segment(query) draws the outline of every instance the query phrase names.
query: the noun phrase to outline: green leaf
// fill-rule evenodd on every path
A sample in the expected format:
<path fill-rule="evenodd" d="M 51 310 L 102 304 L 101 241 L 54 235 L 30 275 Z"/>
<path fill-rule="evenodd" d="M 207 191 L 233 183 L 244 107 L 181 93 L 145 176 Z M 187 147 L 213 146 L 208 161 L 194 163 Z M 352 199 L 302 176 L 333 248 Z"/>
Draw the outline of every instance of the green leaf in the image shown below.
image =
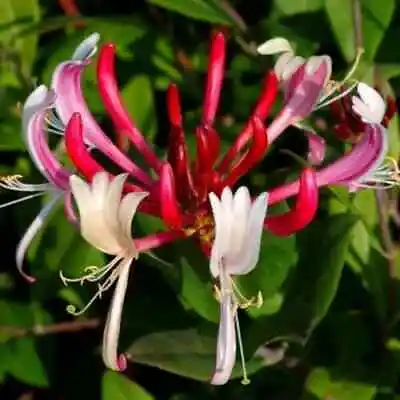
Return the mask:
<path fill-rule="evenodd" d="M 237 278 L 239 285 L 246 297 L 251 297 L 256 296 L 259 291 L 266 300 L 260 308 L 251 307 L 247 310 L 250 315 L 254 317 L 271 314 L 271 311 L 278 311 L 276 301 L 281 302 L 282 300 L 278 293 L 281 288 L 291 269 L 296 264 L 298 257 L 296 247 L 296 241 L 295 236 L 283 237 L 278 237 L 269 232 L 264 232 L 263 234 L 259 261 L 256 268 L 249 274 L 245 276 L 241 276 Z"/>
<path fill-rule="evenodd" d="M 153 396 L 148 393 L 140 386 L 123 375 L 119 373 L 111 371 L 108 371 L 104 373 L 102 380 L 102 393 L 101 400 L 152 400 Z"/>
<path fill-rule="evenodd" d="M 308 336 L 311 332 L 325 316 L 336 294 L 344 264 L 345 258 L 351 238 L 351 230 L 357 219 L 350 215 L 339 215 L 321 220 L 312 224 L 297 236 L 299 253 L 299 262 L 290 278 L 290 284 L 286 288 L 284 302 L 278 313 L 271 316 L 256 319 L 250 328 L 249 337 L 249 342 L 255 349 L 269 339 L 275 339 L 281 337 L 292 339 L 298 342 L 303 342 L 304 336 Z"/>
<path fill-rule="evenodd" d="M 0 31 L 0 41 L 8 46 L 12 44 L 12 50 L 17 51 L 21 59 L 23 72 L 25 74 L 29 74 L 32 65 L 35 58 L 37 45 L 37 33 L 32 33 L 22 38 L 16 39 L 15 43 L 11 43 L 11 39 L 16 32 L 15 28 L 13 24 L 26 20 L 33 22 L 37 22 L 40 17 L 40 10 L 38 0 L 2 0 L 0 3 L 0 25 L 9 25 L 8 29 Z"/>
<path fill-rule="evenodd" d="M 130 80 L 124 87 L 121 92 L 121 94 L 129 111 L 132 116 L 136 126 L 147 139 L 151 141 L 154 137 L 157 131 L 157 122 L 153 89 L 151 81 L 149 77 L 145 75 L 137 75 Z"/>
<path fill-rule="evenodd" d="M 217 5 L 214 1 L 208 0 L 149 0 L 149 2 L 156 5 L 167 9 L 171 11 L 177 12 L 191 18 L 213 23 L 217 23 L 229 25 L 233 25 L 233 19 Z"/>
<path fill-rule="evenodd" d="M 303 395 L 302 400 L 316 400 L 318 399 L 325 400 L 329 398 L 344 400 L 371 400 L 375 398 L 376 391 L 376 387 L 370 384 L 362 382 L 350 381 L 343 379 L 337 379 L 333 374 L 331 375 L 327 369 L 321 368 L 315 368 L 308 377 L 306 384 L 307 393 Z"/>
<path fill-rule="evenodd" d="M 26 338 L 14 339 L 8 343 L 10 355 L 8 370 L 16 379 L 37 387 L 49 387 L 49 374 L 43 362 L 43 357 L 39 352 L 39 348 L 34 338 L 30 337 L 24 337 Z"/>
<path fill-rule="evenodd" d="M 353 19 L 352 0 L 325 0 L 325 10 L 329 20 L 331 27 L 337 43 L 346 61 L 351 62 L 355 57 L 355 48 L 353 28 Z"/>
<path fill-rule="evenodd" d="M 381 63 L 376 66 L 379 71 L 385 79 L 389 80 L 396 77 L 400 76 L 400 64 L 396 63 Z"/>
<path fill-rule="evenodd" d="M 128 353 L 135 362 L 159 368 L 166 371 L 190 378 L 202 381 L 208 381 L 214 368 L 215 362 L 217 327 L 215 327 L 215 336 L 199 332 L 195 329 L 159 332 L 145 336 L 135 341 L 128 351 Z M 248 375 L 254 373 L 261 368 L 269 363 L 261 357 L 254 357 L 246 363 Z M 232 375 L 234 377 L 238 377 L 242 375 L 241 368 L 236 366 Z"/>
<path fill-rule="evenodd" d="M 374 0 L 362 0 L 361 2 L 363 19 L 362 24 L 363 37 L 365 52 L 365 56 L 368 60 L 373 61 L 376 53 L 394 14 L 396 2 L 395 0 L 382 0 L 378 1 Z"/>
<path fill-rule="evenodd" d="M 373 61 L 377 51 L 392 18 L 395 8 L 395 0 L 385 0 L 377 2 L 376 0 L 364 0 L 361 2 L 362 12 L 362 19 L 360 23 L 362 27 L 363 41 L 362 45 L 365 51 L 365 60 Z M 325 9 L 338 45 L 340 48 L 345 59 L 350 63 L 355 57 L 355 49 L 353 9 L 351 0 L 326 0 L 325 5 Z"/>
<path fill-rule="evenodd" d="M 275 0 L 275 7 L 278 8 L 279 12 L 286 16 L 288 16 L 305 13 L 314 12 L 319 10 L 323 7 L 324 1 L 322 0 Z"/>
<path fill-rule="evenodd" d="M 211 276 L 210 278 L 208 263 L 200 253 L 197 258 L 194 256 L 188 258 L 184 256 L 180 257 L 181 275 L 181 281 L 179 291 L 179 297 L 185 306 L 195 311 L 204 318 L 212 322 L 218 322 L 219 318 L 219 305 L 217 301 L 213 296 L 213 290 Z M 201 273 L 202 271 L 206 273 Z"/>
<path fill-rule="evenodd" d="M 351 238 L 351 229 L 354 225 L 357 219 L 351 215 L 338 215 L 315 223 L 299 234 L 299 246 L 300 255 L 299 264 L 296 269 L 296 276 L 293 281 L 292 294 L 287 297 L 287 304 L 293 305 L 295 310 L 297 308 L 304 310 L 303 318 L 307 313 L 310 317 L 310 328 L 314 328 L 327 312 L 335 296 L 340 280 L 345 258 Z"/>

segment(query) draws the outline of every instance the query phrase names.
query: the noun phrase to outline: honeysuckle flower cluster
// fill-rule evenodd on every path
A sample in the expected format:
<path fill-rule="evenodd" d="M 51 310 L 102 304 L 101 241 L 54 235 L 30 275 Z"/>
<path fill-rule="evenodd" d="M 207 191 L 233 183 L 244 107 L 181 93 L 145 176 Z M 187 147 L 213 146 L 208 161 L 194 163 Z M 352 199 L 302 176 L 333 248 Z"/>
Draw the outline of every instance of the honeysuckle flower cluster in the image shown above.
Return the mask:
<path fill-rule="evenodd" d="M 332 62 L 329 56 L 316 56 L 306 59 L 296 56 L 288 41 L 282 38 L 274 38 L 259 47 L 261 54 L 281 54 L 273 70 L 266 72 L 259 96 L 249 116 L 230 148 L 223 154 L 215 124 L 224 77 L 226 53 L 226 37 L 218 31 L 212 37 L 201 119 L 193 134 L 196 139 L 196 157 L 190 160 L 178 87 L 171 83 L 166 94 L 166 104 L 170 125 L 169 143 L 165 157 L 160 158 L 136 126 L 121 98 L 115 73 L 115 45 L 111 43 L 100 45 L 96 68 L 98 90 L 105 109 L 117 130 L 127 137 L 146 165 L 140 166 L 117 147 L 97 123 L 85 101 L 81 85 L 82 74 L 97 52 L 100 36 L 96 32 L 81 43 L 69 60 L 62 62 L 54 71 L 50 89 L 42 84 L 30 94 L 23 107 L 22 132 L 30 157 L 46 182 L 38 184 L 25 184 L 20 176 L 3 177 L 0 184 L 4 188 L 29 194 L 4 205 L 9 205 L 41 195 L 48 197 L 44 206 L 27 230 L 17 247 L 16 264 L 21 273 L 32 283 L 35 279 L 22 271 L 24 257 L 29 245 L 40 230 L 56 204 L 63 200 L 66 216 L 88 243 L 113 258 L 105 266 L 85 266 L 80 277 L 68 277 L 60 270 L 63 283 L 96 283 L 97 290 L 87 305 L 80 310 L 70 304 L 67 308 L 71 314 L 81 314 L 110 288 L 115 287 L 104 330 L 102 355 L 106 366 L 117 371 L 126 368 L 126 358 L 118 352 L 119 331 L 130 269 L 141 253 L 178 240 L 194 240 L 210 260 L 210 277 L 217 281 L 215 293 L 220 305 L 220 321 L 217 340 L 215 369 L 210 381 L 213 385 L 222 385 L 230 379 L 236 359 L 236 349 L 238 345 L 243 367 L 243 382 L 248 383 L 237 309 L 260 305 L 262 298 L 260 293 L 252 299 L 245 299 L 235 282 L 235 276 L 248 274 L 257 266 L 263 230 L 268 230 L 276 235 L 290 235 L 304 228 L 313 220 L 318 208 L 318 188 L 330 184 L 346 185 L 350 189 L 375 186 L 391 186 L 397 180 L 397 164 L 384 164 L 387 150 L 387 134 L 382 121 L 385 117 L 385 103 L 376 91 L 362 83 L 348 83 L 352 72 L 341 82 L 331 81 Z M 352 116 L 361 120 L 363 134 L 352 150 L 333 163 L 319 168 L 304 167 L 297 180 L 263 193 L 250 195 L 249 189 L 243 186 L 235 190 L 237 183 L 262 160 L 269 146 L 290 126 L 296 126 L 304 131 L 309 141 L 309 162 L 315 166 L 324 163 L 325 141 L 304 122 L 315 109 L 347 99 L 356 86 L 358 91 L 350 99 Z M 146 213 L 164 221 L 165 230 L 138 239 L 132 232 L 132 222 L 137 213 Z M 293 208 L 281 215 L 267 216 L 267 207 L 291 197 L 296 196 Z M 69 166 L 64 166 L 47 140 L 50 134 L 57 134 L 70 162 Z M 93 155 L 94 150 L 101 153 L 120 169 L 120 173 L 115 175 L 104 167 Z M 284 95 L 283 107 L 271 121 L 266 122 L 280 89 Z"/>

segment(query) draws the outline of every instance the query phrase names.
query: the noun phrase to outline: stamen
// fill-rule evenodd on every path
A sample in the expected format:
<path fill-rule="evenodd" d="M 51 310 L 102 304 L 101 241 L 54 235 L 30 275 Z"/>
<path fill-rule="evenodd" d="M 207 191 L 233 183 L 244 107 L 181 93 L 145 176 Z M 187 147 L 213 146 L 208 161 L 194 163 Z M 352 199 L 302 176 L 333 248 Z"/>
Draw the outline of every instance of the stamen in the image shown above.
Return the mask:
<path fill-rule="evenodd" d="M 243 346 L 239 321 L 238 316 L 236 311 L 235 313 L 234 319 L 235 321 L 237 338 L 238 344 L 241 363 L 243 375 L 241 382 L 243 385 L 247 385 L 251 382 L 250 381 L 247 375 L 246 365 L 245 360 Z"/>
<path fill-rule="evenodd" d="M 362 54 L 364 53 L 364 49 L 362 48 L 358 48 L 357 51 L 355 61 L 346 75 L 341 81 L 337 81 L 336 84 L 331 85 L 327 94 L 326 94 L 320 99 L 320 103 L 325 101 L 328 98 L 334 93 L 342 88 L 345 83 L 350 80 L 352 76 L 355 72 L 358 66 L 361 59 Z M 332 84 L 334 81 L 329 82 Z M 334 101 L 338 100 L 336 98 Z"/>
<path fill-rule="evenodd" d="M 242 309 L 246 309 L 250 307 L 254 307 L 259 308 L 263 305 L 263 299 L 262 292 L 258 290 L 257 296 L 254 296 L 249 299 L 243 295 L 239 288 L 233 279 L 231 277 L 231 282 L 234 294 L 239 307 Z M 240 299 L 240 301 L 237 300 Z"/>
<path fill-rule="evenodd" d="M 83 308 L 78 311 L 75 305 L 70 304 L 66 307 L 66 311 L 74 316 L 78 316 L 84 314 L 91 306 L 97 299 L 101 299 L 103 293 L 104 293 L 114 284 L 118 277 L 120 272 L 119 269 L 115 269 L 105 281 L 104 283 L 98 285 L 98 290 L 92 298 L 86 304 Z"/>
<path fill-rule="evenodd" d="M 101 298 L 102 294 L 110 288 L 118 277 L 120 272 L 118 266 L 118 265 L 124 258 L 120 256 L 115 256 L 109 263 L 102 267 L 94 266 L 89 266 L 84 269 L 85 275 L 77 278 L 73 278 L 65 277 L 61 270 L 59 274 L 62 281 L 66 287 L 70 283 L 79 283 L 82 285 L 86 282 L 95 283 L 100 281 L 105 278 L 106 279 L 102 282 L 97 284 L 98 288 L 96 293 L 82 309 L 78 311 L 74 305 L 70 304 L 66 307 L 67 312 L 75 316 L 81 315 L 90 308 L 96 299 Z M 104 277 L 109 274 L 107 278 Z"/>
<path fill-rule="evenodd" d="M 29 195 L 23 197 L 6 203 L 0 204 L 0 209 L 3 208 L 28 200 L 33 198 L 41 196 L 47 193 L 43 192 L 40 192 L 42 193 L 36 193 Z"/>
<path fill-rule="evenodd" d="M 346 96 L 357 86 L 359 82 L 357 81 L 353 81 L 353 82 L 350 87 L 349 87 L 345 90 L 337 95 L 333 97 L 328 100 L 324 101 L 326 99 L 333 94 L 333 92 L 328 95 L 322 97 L 319 101 L 318 106 L 314 107 L 314 111 L 315 111 L 324 107 L 332 103 L 337 101 Z M 340 88 L 341 87 L 337 88 L 340 89 Z"/>
<path fill-rule="evenodd" d="M 14 174 L 16 175 L 12 175 L 0 177 L 0 187 L 5 188 L 3 189 L 25 192 L 45 192 L 49 191 L 52 187 L 51 185 L 46 183 L 44 184 L 26 184 L 20 181 L 23 175 Z"/>
<path fill-rule="evenodd" d="M 55 109 L 53 108 L 52 108 L 47 111 L 45 118 L 45 122 L 47 123 L 47 132 L 59 135 L 64 135 L 65 130 L 65 126 L 63 122 L 62 122 Z"/>

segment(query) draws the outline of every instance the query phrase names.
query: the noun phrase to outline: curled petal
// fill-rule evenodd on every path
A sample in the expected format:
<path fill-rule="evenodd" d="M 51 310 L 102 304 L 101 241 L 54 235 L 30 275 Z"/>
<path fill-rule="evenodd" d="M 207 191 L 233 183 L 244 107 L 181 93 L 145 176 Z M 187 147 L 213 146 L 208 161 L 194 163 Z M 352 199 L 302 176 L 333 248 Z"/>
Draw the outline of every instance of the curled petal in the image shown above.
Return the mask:
<path fill-rule="evenodd" d="M 81 61 L 88 60 L 94 56 L 96 54 L 97 50 L 97 45 L 100 39 L 100 34 L 95 32 L 96 33 L 93 33 L 83 41 L 82 42 L 76 49 L 73 54 L 72 59 L 74 60 Z"/>
<path fill-rule="evenodd" d="M 57 95 L 55 104 L 57 112 L 65 125 L 68 123 L 74 113 L 79 113 L 82 117 L 84 124 L 84 142 L 95 147 L 109 158 L 123 170 L 129 173 L 145 185 L 151 185 L 152 181 L 151 177 L 147 174 L 135 164 L 123 153 L 113 143 L 104 133 L 88 109 L 82 92 L 81 83 L 81 76 L 89 61 L 75 61 L 62 62 L 57 68 L 53 75 L 52 86 Z"/>
<path fill-rule="evenodd" d="M 276 37 L 274 38 L 269 40 L 265 42 L 257 48 L 257 52 L 262 55 L 269 55 L 286 52 L 293 53 L 293 50 L 289 42 L 289 41 L 284 38 L 280 37 Z"/>
<path fill-rule="evenodd" d="M 117 82 L 115 76 L 115 46 L 112 44 L 107 44 L 102 47 L 99 54 L 97 69 L 97 75 L 100 94 L 105 107 L 116 126 L 120 132 L 126 134 L 134 145 L 143 156 L 148 163 L 155 171 L 159 171 L 161 167 L 161 162 L 145 139 L 137 128 L 128 114 L 122 102 L 118 88 Z"/>
<path fill-rule="evenodd" d="M 225 60 L 225 36 L 221 31 L 214 34 L 211 44 L 207 77 L 204 99 L 202 120 L 203 124 L 211 126 L 214 121 L 219 101 L 224 74 Z"/>
<path fill-rule="evenodd" d="M 43 84 L 33 91 L 24 104 L 23 115 L 23 131 L 28 150 L 33 161 L 41 173 L 51 183 L 57 187 L 64 190 L 68 189 L 68 181 L 70 174 L 58 161 L 52 152 L 47 141 L 44 130 L 46 114 L 53 105 L 55 96 L 53 91 L 49 91 Z"/>
<path fill-rule="evenodd" d="M 328 166 L 320 170 L 317 175 L 317 181 L 319 186 L 335 183 L 352 183 L 366 180 L 383 161 L 388 151 L 388 142 L 387 133 L 383 126 L 376 124 L 374 125 L 370 124 L 365 126 L 365 131 L 360 141 L 354 146 L 352 150 Z"/>
<path fill-rule="evenodd" d="M 360 117 L 363 122 L 368 123 L 375 123 L 380 124 L 384 117 L 386 110 L 386 106 L 385 102 L 380 94 L 374 89 L 368 85 L 362 82 L 357 85 L 357 90 L 359 97 L 355 96 L 352 97 L 352 108 L 355 113 Z"/>
<path fill-rule="evenodd" d="M 175 185 L 175 181 L 171 166 L 166 162 L 161 169 L 160 174 L 160 201 L 161 215 L 163 220 L 169 227 L 174 229 L 178 229 L 182 227 L 182 218 L 178 201 L 176 196 Z"/>
<path fill-rule="evenodd" d="M 268 144 L 268 136 L 266 132 L 265 128 L 262 122 L 258 117 L 254 117 L 252 121 L 253 131 L 253 141 L 248 151 L 237 164 L 233 167 L 231 171 L 223 182 L 221 186 L 231 186 L 255 165 L 261 160 L 267 148 Z"/>
<path fill-rule="evenodd" d="M 33 277 L 27 274 L 23 270 L 23 264 L 26 252 L 29 246 L 36 235 L 44 226 L 48 217 L 55 206 L 60 199 L 63 193 L 56 193 L 47 202 L 27 229 L 18 244 L 16 252 L 16 265 L 19 272 L 28 282 L 33 283 L 37 280 Z"/>
<path fill-rule="evenodd" d="M 117 268 L 119 269 L 119 275 L 109 310 L 104 330 L 102 348 L 102 355 L 104 363 L 110 369 L 117 371 L 121 371 L 126 369 L 127 365 L 126 357 L 122 354 L 118 356 L 118 346 L 123 305 L 126 294 L 130 268 L 133 258 L 126 258 L 121 261 Z"/>
<path fill-rule="evenodd" d="M 217 342 L 217 353 L 215 369 L 211 379 L 211 385 L 224 385 L 230 379 L 236 359 L 236 341 L 235 320 L 234 322 L 235 314 L 232 305 L 232 295 L 225 294 L 221 300 L 220 309 L 220 321 Z"/>
<path fill-rule="evenodd" d="M 310 168 L 306 168 L 302 173 L 299 185 L 299 193 L 294 208 L 283 215 L 269 217 L 265 222 L 265 228 L 269 230 L 276 235 L 280 236 L 284 236 L 292 234 L 302 229 L 310 223 L 315 216 L 318 206 L 318 189 L 316 177 L 316 173 Z M 270 200 L 273 195 L 273 191 L 271 194 Z"/>
<path fill-rule="evenodd" d="M 256 116 L 263 121 L 266 119 L 275 101 L 278 91 L 278 80 L 276 74 L 270 70 L 264 79 L 263 88 L 254 110 L 253 111 L 243 130 L 239 135 L 222 160 L 218 168 L 219 172 L 223 173 L 227 171 L 231 163 L 252 137 L 253 133 L 253 121 Z"/>

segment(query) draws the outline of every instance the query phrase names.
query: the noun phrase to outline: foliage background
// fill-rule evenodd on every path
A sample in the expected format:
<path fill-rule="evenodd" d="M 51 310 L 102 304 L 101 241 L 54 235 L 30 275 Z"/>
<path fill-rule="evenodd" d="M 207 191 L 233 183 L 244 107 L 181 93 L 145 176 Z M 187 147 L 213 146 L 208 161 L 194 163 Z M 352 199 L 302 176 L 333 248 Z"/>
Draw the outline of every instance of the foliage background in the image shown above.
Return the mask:
<path fill-rule="evenodd" d="M 107 400 L 264 399 L 339 400 L 400 399 L 399 375 L 400 371 L 399 292 L 400 259 L 398 250 L 399 222 L 397 192 L 376 193 L 366 190 L 350 197 L 343 189 L 322 189 L 319 216 L 303 233 L 287 238 L 277 238 L 265 233 L 260 264 L 255 272 L 239 282 L 248 296 L 262 291 L 266 302 L 260 310 L 248 310 L 240 315 L 249 370 L 253 373 L 251 385 L 242 387 L 238 378 L 220 389 L 207 384 L 214 360 L 218 313 L 205 260 L 192 245 L 180 243 L 160 250 L 157 254 L 163 261 L 144 255 L 137 264 L 131 280 L 123 318 L 121 347 L 130 353 L 132 361 L 125 375 L 105 371 L 98 353 L 109 296 L 96 303 L 84 317 L 74 319 L 64 311 L 68 303 L 83 305 L 95 288 L 63 287 L 58 275 L 60 269 L 75 275 L 86 265 L 104 263 L 104 256 L 88 246 L 65 220 L 62 209 L 57 211 L 28 254 L 27 266 L 40 280 L 30 287 L 14 270 L 15 245 L 41 205 L 39 199 L 0 211 L 1 252 L 0 275 L 0 399 L 100 399 Z M 254 45 L 274 36 L 286 36 L 303 56 L 324 52 L 333 56 L 335 76 L 341 76 L 354 58 L 357 44 L 366 50 L 357 76 L 396 96 L 400 87 L 400 9 L 395 0 L 252 0 L 158 0 L 140 1 L 70 0 L 1 0 L 0 5 L 0 174 L 22 173 L 27 181 L 41 180 L 30 163 L 20 133 L 20 109 L 19 105 L 37 83 L 49 84 L 52 71 L 59 62 L 69 58 L 74 48 L 89 33 L 99 31 L 103 41 L 115 41 L 118 51 L 118 78 L 124 99 L 142 132 L 162 151 L 168 136 L 164 93 L 170 81 L 178 83 L 182 91 L 188 140 L 193 151 L 193 129 L 199 121 L 210 31 L 217 26 L 230 36 L 227 71 L 217 123 L 225 147 L 238 133 L 258 95 L 263 74 L 272 65 L 269 57 L 256 57 Z M 300 169 L 299 163 L 282 150 L 287 149 L 305 157 L 306 143 L 300 132 L 289 130 L 268 154 L 264 162 L 243 182 L 259 191 L 285 181 Z M 113 136 L 112 126 L 105 115 L 96 90 L 94 66 L 85 73 L 85 95 L 101 125 Z M 328 161 L 338 156 L 346 147 L 332 135 L 330 117 L 326 110 L 311 120 L 329 142 Z M 159 222 L 138 216 L 134 231 L 141 235 L 160 227 Z M 390 126 L 392 156 L 398 159 L 399 145 L 397 117 Z M 15 198 L 15 193 L 0 193 L 2 203 Z"/>

